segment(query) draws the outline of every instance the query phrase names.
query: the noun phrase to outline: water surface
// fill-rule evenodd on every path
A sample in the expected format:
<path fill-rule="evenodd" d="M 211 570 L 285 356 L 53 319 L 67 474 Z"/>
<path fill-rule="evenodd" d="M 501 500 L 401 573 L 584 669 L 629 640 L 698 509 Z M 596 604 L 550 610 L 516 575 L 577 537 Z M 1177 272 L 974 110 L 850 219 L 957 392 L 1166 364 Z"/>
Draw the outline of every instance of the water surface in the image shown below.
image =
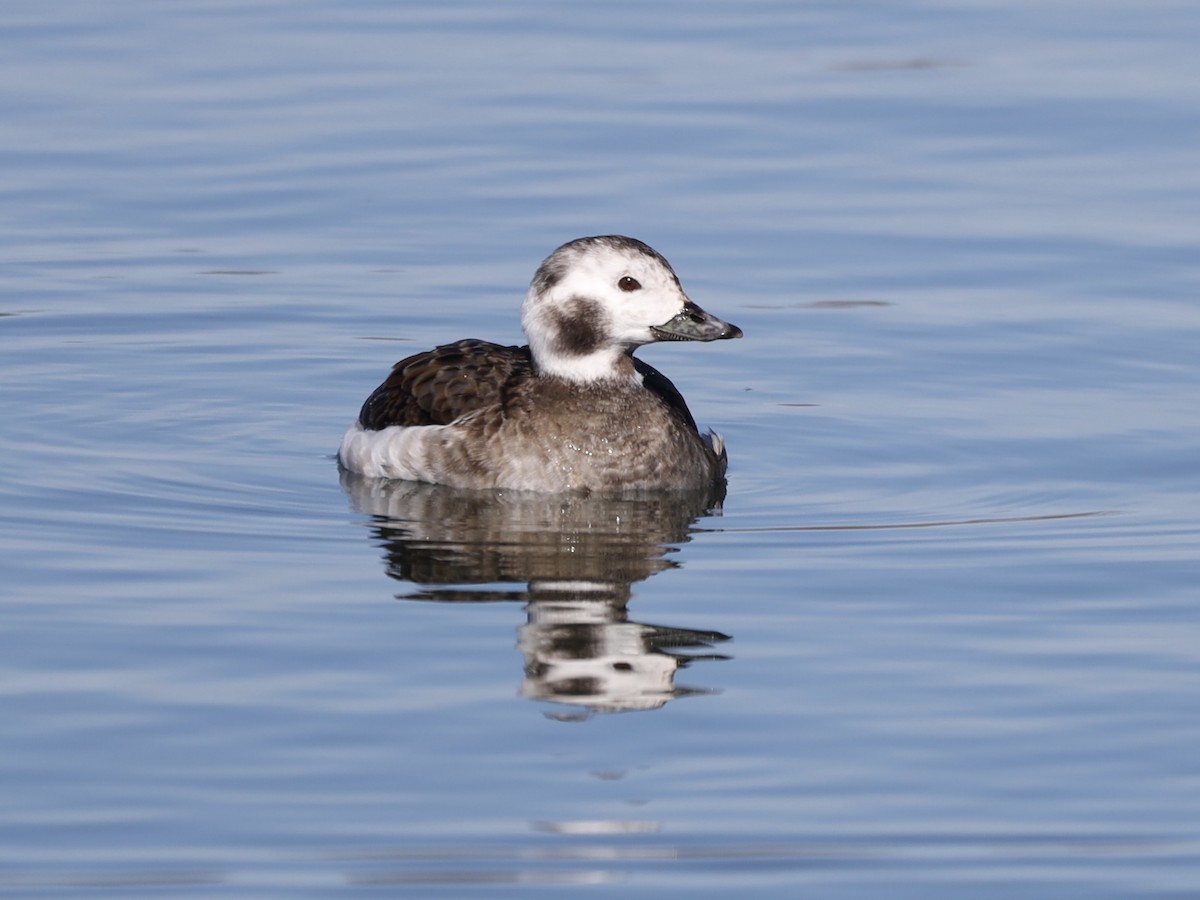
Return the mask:
<path fill-rule="evenodd" d="M 312 896 L 380 888 L 416 896 L 525 896 L 538 890 L 634 896 L 1174 896 L 1200 884 L 1198 769 L 1199 380 L 1197 14 L 1189 4 L 900 3 L 853 6 L 774 3 L 423 5 L 132 1 L 115 5 L 11 3 L 0 16 L 0 306 L 2 598 L 0 888 L 18 894 Z M 596 499 L 482 495 L 340 478 L 332 457 L 344 427 L 396 358 L 461 336 L 519 342 L 517 306 L 537 262 L 572 236 L 631 233 L 668 255 L 695 301 L 746 330 L 745 341 L 642 350 L 681 387 L 699 421 L 725 434 L 733 461 L 726 496 Z"/>

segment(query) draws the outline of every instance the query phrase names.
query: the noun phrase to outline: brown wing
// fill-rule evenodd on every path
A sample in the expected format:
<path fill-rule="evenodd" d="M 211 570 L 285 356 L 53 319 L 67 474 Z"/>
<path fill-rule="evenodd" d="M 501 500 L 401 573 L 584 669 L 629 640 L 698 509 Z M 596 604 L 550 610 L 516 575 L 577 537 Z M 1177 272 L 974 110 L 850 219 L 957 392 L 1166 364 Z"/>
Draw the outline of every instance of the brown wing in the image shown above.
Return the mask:
<path fill-rule="evenodd" d="M 533 373 L 528 347 L 504 346 L 480 340 L 467 339 L 411 356 L 395 364 L 390 375 L 365 402 L 360 412 L 359 421 L 366 430 L 378 430 L 394 425 L 446 425 L 467 413 L 501 400 L 509 383 Z"/>

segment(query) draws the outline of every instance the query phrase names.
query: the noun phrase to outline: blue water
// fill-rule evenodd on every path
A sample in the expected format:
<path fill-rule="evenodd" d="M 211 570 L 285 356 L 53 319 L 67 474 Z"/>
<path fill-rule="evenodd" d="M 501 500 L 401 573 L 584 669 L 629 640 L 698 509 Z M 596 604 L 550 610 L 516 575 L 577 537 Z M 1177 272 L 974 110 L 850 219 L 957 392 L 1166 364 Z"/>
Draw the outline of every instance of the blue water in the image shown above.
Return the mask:
<path fill-rule="evenodd" d="M 0 891 L 20 895 L 326 896 L 373 889 L 414 896 L 1114 897 L 1191 896 L 1200 884 L 1200 417 L 1199 12 L 1186 3 L 606 4 L 17 2 L 0 11 L 0 787 Z M 732 460 L 727 496 L 616 504 L 572 498 L 490 497 L 340 478 L 332 457 L 342 431 L 396 358 L 461 336 L 519 342 L 518 305 L 537 262 L 565 239 L 607 231 L 636 235 L 669 257 L 696 302 L 745 329 L 745 341 L 642 350 L 681 387 L 699 421 L 724 433 Z"/>

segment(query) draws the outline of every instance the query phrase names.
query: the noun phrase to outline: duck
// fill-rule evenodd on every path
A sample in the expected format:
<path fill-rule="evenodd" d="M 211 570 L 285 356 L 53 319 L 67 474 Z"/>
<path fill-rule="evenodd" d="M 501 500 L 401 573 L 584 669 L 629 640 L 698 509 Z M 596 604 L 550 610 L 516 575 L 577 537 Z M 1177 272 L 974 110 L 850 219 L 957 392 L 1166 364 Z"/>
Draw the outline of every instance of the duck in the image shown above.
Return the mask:
<path fill-rule="evenodd" d="M 535 271 L 520 311 L 527 345 L 506 346 L 479 339 L 458 340 L 402 359 L 367 400 L 341 440 L 337 458 L 342 469 L 360 476 L 433 483 L 457 488 L 549 492 L 606 492 L 708 489 L 725 479 L 728 458 L 723 437 L 711 430 L 701 433 L 680 391 L 661 372 L 632 354 L 640 347 L 655 342 L 707 342 L 743 337 L 742 329 L 705 311 L 689 298 L 667 259 L 643 241 L 621 235 L 599 235 L 571 240 L 552 252 Z"/>

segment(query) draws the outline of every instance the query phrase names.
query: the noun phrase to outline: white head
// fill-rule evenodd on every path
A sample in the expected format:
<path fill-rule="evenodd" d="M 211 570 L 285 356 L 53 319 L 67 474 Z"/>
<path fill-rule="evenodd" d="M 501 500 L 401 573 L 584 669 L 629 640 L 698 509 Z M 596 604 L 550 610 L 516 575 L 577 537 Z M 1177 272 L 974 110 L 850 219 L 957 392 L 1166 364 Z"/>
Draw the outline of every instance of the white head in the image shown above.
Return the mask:
<path fill-rule="evenodd" d="M 645 243 L 619 235 L 578 238 L 560 247 L 544 261 L 535 274 L 522 308 L 522 322 L 538 372 L 580 382 L 629 375 L 632 370 L 620 362 L 639 346 L 656 341 L 706 341 L 741 337 L 741 330 L 706 313 L 688 299 L 668 261 Z"/>

